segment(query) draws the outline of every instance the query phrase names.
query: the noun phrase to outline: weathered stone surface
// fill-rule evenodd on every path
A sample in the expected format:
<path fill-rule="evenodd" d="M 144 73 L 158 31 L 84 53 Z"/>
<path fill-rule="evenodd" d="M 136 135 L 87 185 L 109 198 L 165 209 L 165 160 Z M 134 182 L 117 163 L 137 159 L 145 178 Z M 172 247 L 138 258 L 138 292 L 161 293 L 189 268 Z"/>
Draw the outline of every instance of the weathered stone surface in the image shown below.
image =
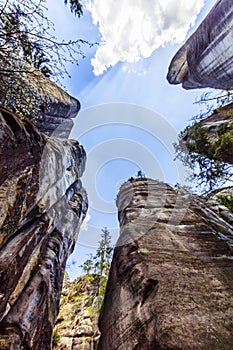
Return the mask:
<path fill-rule="evenodd" d="M 233 5 L 232 0 L 218 0 L 210 12 L 197 29 L 179 50 L 173 58 L 169 67 L 167 78 L 170 84 L 181 84 L 186 89 L 202 88 L 209 87 L 219 89 L 233 89 L 233 83 Z"/>
<path fill-rule="evenodd" d="M 72 252 L 81 223 L 87 210 L 87 197 L 79 179 L 84 170 L 85 160 L 85 153 L 82 147 L 76 141 L 47 137 L 42 134 L 28 121 L 21 121 L 14 115 L 1 108 L 0 119 L 0 230 L 1 234 L 0 239 L 0 349 L 6 349 L 49 350 L 51 346 L 51 335 L 57 314 L 65 266 L 68 255 Z"/>
<path fill-rule="evenodd" d="M 232 212 L 227 209 L 224 205 L 220 204 L 219 198 L 219 194 L 221 196 L 226 196 L 231 198 L 233 195 L 233 187 L 231 186 L 227 186 L 229 187 L 225 187 L 217 189 L 213 191 L 206 196 L 208 205 L 212 209 L 222 218 L 226 221 L 231 225 L 233 226 L 233 219 Z"/>
<path fill-rule="evenodd" d="M 57 337 L 58 341 L 55 343 L 53 348 L 57 350 L 93 350 L 97 349 L 97 345 L 99 338 L 98 321 L 100 305 L 102 304 L 102 296 L 98 295 L 99 281 L 99 275 L 87 275 L 79 278 L 72 282 L 68 280 L 65 281 L 62 292 L 60 305 L 60 309 L 55 328 L 54 333 Z"/>
<path fill-rule="evenodd" d="M 103 308 L 101 313 L 100 326 L 101 336 L 98 350 L 150 350 L 190 350 L 231 350 L 233 341 L 233 261 L 232 257 L 233 243 L 233 226 L 226 221 L 226 217 L 221 217 L 213 204 L 208 205 L 208 200 L 191 194 L 184 189 L 174 190 L 168 185 L 151 179 L 139 179 L 126 182 L 120 189 L 117 201 L 121 231 L 115 250 Z M 233 215 L 229 212 L 229 216 L 232 224 Z"/>
<path fill-rule="evenodd" d="M 71 96 L 56 84 L 46 77 L 38 70 L 16 57 L 11 63 L 8 57 L 5 57 L 3 51 L 0 54 L 0 64 L 2 72 L 12 72 L 9 74 L 2 74 L 0 81 L 0 100 L 2 105 L 17 114 L 28 119 L 37 126 L 38 130 L 49 136 L 53 135 L 59 137 L 68 138 L 72 128 L 73 124 L 72 118 L 76 117 L 80 109 L 80 102 L 75 98 Z"/>
<path fill-rule="evenodd" d="M 187 147 L 187 151 L 190 150 L 190 144 L 192 148 L 194 145 L 199 154 L 207 157 L 214 160 L 226 163 L 233 164 L 233 103 L 217 108 L 211 115 L 189 127 L 185 129 L 185 131 L 182 136 L 181 140 Z M 202 144 L 200 145 L 200 140 L 197 140 L 201 134 L 201 130 L 203 135 L 202 140 Z"/>

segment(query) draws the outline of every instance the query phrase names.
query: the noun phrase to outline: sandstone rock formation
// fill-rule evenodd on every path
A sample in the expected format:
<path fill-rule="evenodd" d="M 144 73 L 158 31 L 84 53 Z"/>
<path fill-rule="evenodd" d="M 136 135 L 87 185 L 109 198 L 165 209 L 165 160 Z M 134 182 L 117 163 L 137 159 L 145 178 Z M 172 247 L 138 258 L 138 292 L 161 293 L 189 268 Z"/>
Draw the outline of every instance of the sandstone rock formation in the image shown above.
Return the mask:
<path fill-rule="evenodd" d="M 194 152 L 213 160 L 226 163 L 233 164 L 233 103 L 217 108 L 211 115 L 189 127 L 185 129 L 181 137 L 181 141 L 185 146 L 187 152 L 194 151 Z"/>
<path fill-rule="evenodd" d="M 15 115 L 1 107 L 0 112 L 0 228 L 1 235 L 0 242 L 0 349 L 29 350 L 49 350 L 51 346 L 51 337 L 58 310 L 59 301 L 66 261 L 68 256 L 73 250 L 79 228 L 87 210 L 87 198 L 86 193 L 81 184 L 80 178 L 84 170 L 86 156 L 82 147 L 76 141 L 47 137 L 27 120 L 21 120 Z"/>
<path fill-rule="evenodd" d="M 22 60 L 15 58 L 12 64 L 7 57 L 4 56 L 4 52 L 0 52 L 0 63 L 2 72 L 10 72 L 10 74 L 2 74 L 0 81 L 0 99 L 1 105 L 14 112 L 23 118 L 25 117 L 37 126 L 38 130 L 49 136 L 53 135 L 59 137 L 68 138 L 72 128 L 73 124 L 72 118 L 76 117 L 80 109 L 80 102 L 75 98 L 71 96 L 56 84 L 46 77 L 38 70 Z"/>
<path fill-rule="evenodd" d="M 72 283 L 68 280 L 64 281 L 60 304 L 60 309 L 54 332 L 54 342 L 53 350 L 96 350 L 99 337 L 98 323 L 99 311 L 102 301 L 102 296 L 98 295 L 99 283 L 99 275 L 86 275 L 76 279 Z"/>
<path fill-rule="evenodd" d="M 233 225 L 232 208 L 232 201 L 231 203 L 233 196 L 233 187 L 231 186 L 227 186 L 229 187 L 225 187 L 217 189 L 213 191 L 206 196 L 208 205 L 212 209 L 222 218 L 226 221 L 231 225 Z M 229 210 L 227 209 L 225 205 L 221 205 L 221 202 L 223 202 L 223 196 L 225 202 L 228 203 L 228 207 L 229 207 L 229 203 L 231 204 Z"/>
<path fill-rule="evenodd" d="M 208 204 L 208 200 L 192 194 L 183 189 L 175 190 L 168 185 L 151 179 L 136 179 L 125 183 L 120 190 L 117 201 L 121 230 L 115 251 L 100 321 L 101 336 L 98 350 L 176 350 L 231 350 L 233 341 L 233 261 L 232 257 L 233 243 L 233 233 L 232 224 L 233 214 L 228 211 L 228 220 L 217 209 L 218 205 Z"/>
<path fill-rule="evenodd" d="M 218 0 L 213 8 L 197 29 L 179 50 L 171 61 L 167 77 L 170 84 L 181 84 L 186 89 L 202 88 L 209 87 L 219 89 L 233 89 L 233 83 L 233 5 L 232 0 Z"/>

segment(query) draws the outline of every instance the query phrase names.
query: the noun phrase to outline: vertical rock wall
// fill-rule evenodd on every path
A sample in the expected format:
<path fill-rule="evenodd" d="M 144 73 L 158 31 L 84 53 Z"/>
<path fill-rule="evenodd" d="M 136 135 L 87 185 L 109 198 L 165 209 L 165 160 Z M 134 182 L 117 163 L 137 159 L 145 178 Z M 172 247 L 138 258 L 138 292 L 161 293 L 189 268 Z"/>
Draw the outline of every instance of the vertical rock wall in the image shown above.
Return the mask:
<path fill-rule="evenodd" d="M 75 141 L 43 136 L 30 122 L 20 120 L 14 115 L 1 108 L 0 120 L 0 214 L 0 349 L 29 350 L 49 350 L 51 346 L 51 335 L 57 315 L 65 266 L 68 255 L 72 252 L 81 223 L 85 216 L 87 209 L 87 196 L 79 180 L 84 170 L 86 156 L 82 147 Z"/>
<path fill-rule="evenodd" d="M 99 338 L 98 322 L 99 312 L 102 302 L 102 296 L 99 295 L 99 290 L 100 276 L 88 274 L 78 278 L 72 282 L 68 281 L 65 281 L 61 296 L 60 309 L 54 331 L 54 341 L 53 350 L 96 350 Z"/>
<path fill-rule="evenodd" d="M 121 231 L 115 250 L 103 308 L 100 320 L 100 326 L 101 336 L 98 349 L 103 350 L 176 350 L 231 350 L 233 342 L 233 261 L 232 257 L 233 235 L 232 226 L 212 208 L 218 208 L 213 205 L 209 206 L 207 200 L 193 195 L 182 189 L 178 191 L 163 183 L 148 179 L 140 179 L 126 182 L 120 190 L 117 201 Z M 232 224 L 232 215 L 229 211 L 229 217 Z"/>

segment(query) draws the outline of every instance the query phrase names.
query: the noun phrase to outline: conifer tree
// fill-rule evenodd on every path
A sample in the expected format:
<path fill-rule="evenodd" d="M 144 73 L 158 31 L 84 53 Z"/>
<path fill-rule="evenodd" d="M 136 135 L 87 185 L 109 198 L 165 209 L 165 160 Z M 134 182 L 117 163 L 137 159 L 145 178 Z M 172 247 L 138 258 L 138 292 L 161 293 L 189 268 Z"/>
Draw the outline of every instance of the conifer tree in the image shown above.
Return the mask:
<path fill-rule="evenodd" d="M 107 278 L 109 273 L 111 262 L 113 249 L 111 245 L 111 238 L 110 233 L 106 227 L 102 229 L 101 240 L 99 241 L 99 245 L 97 249 L 95 259 L 96 261 L 94 265 L 96 273 L 102 276 Z"/>
<path fill-rule="evenodd" d="M 109 273 L 112 257 L 113 248 L 111 242 L 111 238 L 110 233 L 107 228 L 108 227 L 104 227 L 102 230 L 100 242 L 99 240 L 98 245 L 95 255 L 90 254 L 88 259 L 81 265 L 82 268 L 84 273 L 87 274 L 93 273 L 98 275 L 101 277 L 107 278 Z"/>
<path fill-rule="evenodd" d="M 93 271 L 94 267 L 94 259 L 92 254 L 90 254 L 88 259 L 81 265 L 83 272 L 88 275 Z"/>

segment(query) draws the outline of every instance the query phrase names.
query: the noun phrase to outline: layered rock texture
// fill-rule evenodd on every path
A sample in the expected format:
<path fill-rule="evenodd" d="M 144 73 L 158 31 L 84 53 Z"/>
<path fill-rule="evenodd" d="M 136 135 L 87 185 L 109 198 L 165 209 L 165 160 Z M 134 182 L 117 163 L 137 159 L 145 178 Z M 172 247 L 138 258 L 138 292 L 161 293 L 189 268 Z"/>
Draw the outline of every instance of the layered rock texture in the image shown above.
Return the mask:
<path fill-rule="evenodd" d="M 20 60 L 16 57 L 11 64 L 9 58 L 4 56 L 4 52 L 0 53 L 1 70 L 4 72 L 11 72 L 11 74 L 2 74 L 0 78 L 0 101 L 3 106 L 15 113 L 22 119 L 30 120 L 40 131 L 49 136 L 53 135 L 59 137 L 67 138 L 69 135 L 73 126 L 72 118 L 76 117 L 80 109 L 80 102 L 75 98 L 71 96 L 56 84 L 46 77 L 41 72 L 24 61 Z"/>
<path fill-rule="evenodd" d="M 233 5 L 232 0 L 218 0 L 210 12 L 197 29 L 179 50 L 171 61 L 167 77 L 170 84 L 181 84 L 186 89 L 202 88 L 209 87 L 219 89 L 233 89 L 233 83 Z"/>
<path fill-rule="evenodd" d="M 194 152 L 200 155 L 216 161 L 233 164 L 233 103 L 217 108 L 210 116 L 194 124 L 193 126 L 187 127 L 181 136 L 181 141 L 185 146 L 184 151 L 190 152 Z"/>
<path fill-rule="evenodd" d="M 27 118 L 23 120 L 7 110 L 0 108 L 0 244 L 0 349 L 29 350 L 50 350 L 52 331 L 56 320 L 65 266 L 68 255 L 72 252 L 81 223 L 85 216 L 87 209 L 87 197 L 80 181 L 81 176 L 84 170 L 86 156 L 83 148 L 76 141 L 44 136 Z M 45 119 L 42 124 L 50 130 L 50 122 Z M 59 105 L 60 95 L 56 97 Z"/>
<path fill-rule="evenodd" d="M 206 199 L 191 194 L 183 189 L 175 190 L 168 185 L 151 179 L 136 179 L 125 183 L 120 190 L 117 201 L 121 231 L 115 250 L 103 308 L 101 313 L 100 326 L 101 335 L 98 350 L 153 350 L 194 350 L 231 350 L 233 341 L 233 261 L 232 257 L 233 245 L 232 213 L 212 199 Z"/>
<path fill-rule="evenodd" d="M 95 275 L 85 275 L 71 282 L 65 279 L 61 297 L 60 309 L 53 335 L 53 350 L 93 350 L 97 349 L 97 345 L 99 338 L 98 322 L 99 312 L 102 302 L 103 297 L 99 295 L 99 276 Z"/>

